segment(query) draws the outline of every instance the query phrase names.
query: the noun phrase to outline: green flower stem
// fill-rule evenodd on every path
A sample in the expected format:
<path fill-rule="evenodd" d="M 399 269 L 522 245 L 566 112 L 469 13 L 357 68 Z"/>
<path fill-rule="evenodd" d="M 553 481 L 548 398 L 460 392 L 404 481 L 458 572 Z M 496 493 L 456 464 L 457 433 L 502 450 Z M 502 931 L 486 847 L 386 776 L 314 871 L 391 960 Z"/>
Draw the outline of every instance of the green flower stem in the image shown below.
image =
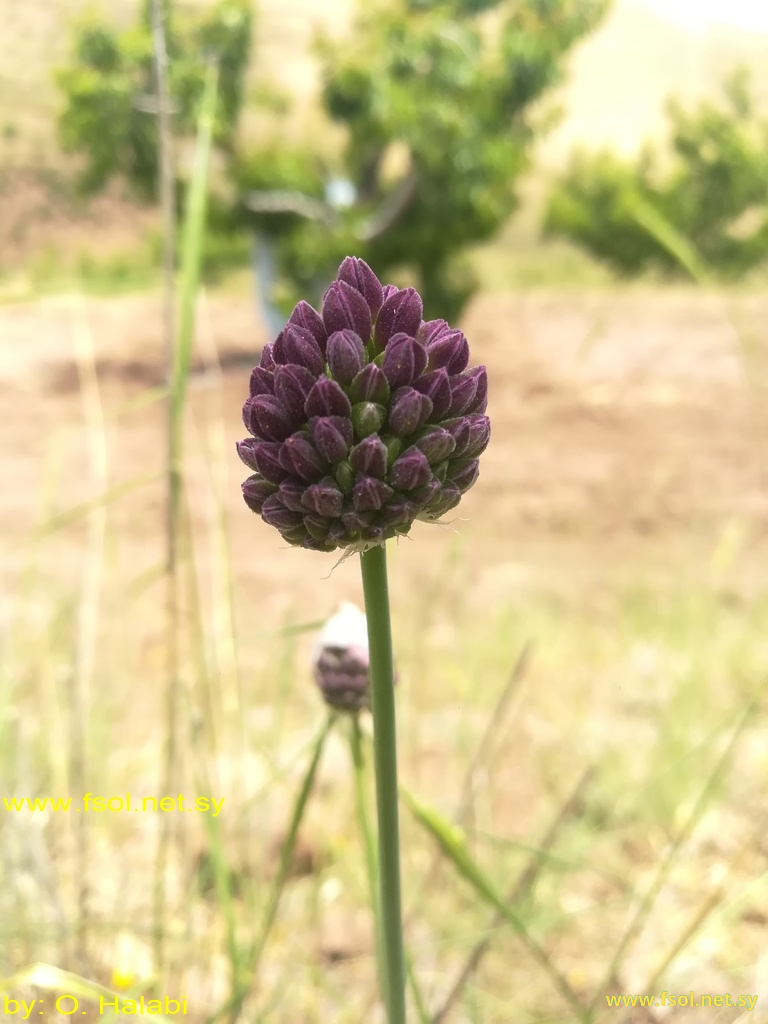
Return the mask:
<path fill-rule="evenodd" d="M 377 800 L 380 895 L 379 902 L 382 936 L 382 975 L 385 982 L 384 1000 L 389 1024 L 405 1024 L 405 975 L 402 926 L 399 848 L 398 794 L 394 676 L 385 545 L 378 545 L 361 554 L 361 566 L 369 642 L 372 709 L 374 728 L 374 758 Z"/>
<path fill-rule="evenodd" d="M 350 746 L 354 770 L 356 806 L 359 826 L 364 848 L 375 935 L 380 988 L 382 993 L 386 992 L 383 957 L 383 946 L 378 889 L 378 864 L 375 840 L 369 817 L 365 783 L 365 768 L 362 741 L 362 734 L 358 715 L 350 718 Z"/>

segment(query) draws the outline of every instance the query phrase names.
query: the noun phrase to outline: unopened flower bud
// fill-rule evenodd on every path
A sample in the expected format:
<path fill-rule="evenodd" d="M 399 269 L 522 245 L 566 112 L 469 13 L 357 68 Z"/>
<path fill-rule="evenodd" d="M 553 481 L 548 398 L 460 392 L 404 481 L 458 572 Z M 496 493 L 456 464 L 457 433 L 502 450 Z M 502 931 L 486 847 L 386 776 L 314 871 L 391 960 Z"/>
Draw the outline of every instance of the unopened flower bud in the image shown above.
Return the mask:
<path fill-rule="evenodd" d="M 414 388 L 432 400 L 433 408 L 429 418 L 432 422 L 438 422 L 447 416 L 451 403 L 451 386 L 448 373 L 443 367 L 425 374 L 414 382 Z"/>
<path fill-rule="evenodd" d="M 347 417 L 333 416 L 326 417 L 311 417 L 308 424 L 312 440 L 320 454 L 330 463 L 334 464 L 340 462 L 346 457 L 353 442 L 353 428 L 351 420 Z"/>
<path fill-rule="evenodd" d="M 280 485 L 277 492 L 278 497 L 285 507 L 292 511 L 299 512 L 303 514 L 305 510 L 302 500 L 307 485 L 302 481 L 290 478 L 283 481 Z"/>
<path fill-rule="evenodd" d="M 479 473 L 479 460 L 476 458 L 454 459 L 448 469 L 447 478 L 454 483 L 462 494 L 468 490 L 477 480 Z"/>
<path fill-rule="evenodd" d="M 449 416 L 455 417 L 463 414 L 471 403 L 476 395 L 478 384 L 476 377 L 470 375 L 460 374 L 450 378 L 452 395 Z"/>
<path fill-rule="evenodd" d="M 425 485 L 432 477 L 432 470 L 426 456 L 419 448 L 411 447 L 394 462 L 390 476 L 391 482 L 396 489 L 402 491 L 408 491 Z"/>
<path fill-rule="evenodd" d="M 370 707 L 369 654 L 366 619 L 363 613 L 353 605 L 345 602 L 338 612 L 327 621 L 316 641 L 312 656 L 314 679 L 326 703 L 335 710 L 355 714 Z"/>
<path fill-rule="evenodd" d="M 338 383 L 322 375 L 315 383 L 306 399 L 305 410 L 307 418 L 335 416 L 346 417 L 350 415 L 351 405 L 347 396 Z"/>
<path fill-rule="evenodd" d="M 254 397 L 259 394 L 274 395 L 274 383 L 275 379 L 273 373 L 261 367 L 257 366 L 252 371 L 250 379 L 250 396 Z"/>
<path fill-rule="evenodd" d="M 322 318 L 328 335 L 346 329 L 354 331 L 365 343 L 371 337 L 371 309 L 362 294 L 343 280 L 336 280 L 328 289 L 323 297 L 322 310 Z"/>
<path fill-rule="evenodd" d="M 307 487 L 301 500 L 304 507 L 320 516 L 336 518 L 342 514 L 344 495 L 331 477 L 324 477 L 321 481 Z"/>
<path fill-rule="evenodd" d="M 413 288 L 407 288 L 391 295 L 384 301 L 377 317 L 374 334 L 375 347 L 377 352 L 383 351 L 392 337 L 398 333 L 415 336 L 421 324 L 423 306 L 421 298 Z"/>
<path fill-rule="evenodd" d="M 390 390 L 388 382 L 382 370 L 373 363 L 369 363 L 356 375 L 349 388 L 349 397 L 353 403 L 364 402 L 373 402 L 380 405 L 386 405 L 390 396 Z"/>
<path fill-rule="evenodd" d="M 393 494 L 393 489 L 380 480 L 370 477 L 362 476 L 357 478 L 353 492 L 353 509 L 358 513 L 377 511 Z"/>
<path fill-rule="evenodd" d="M 380 282 L 369 266 L 361 259 L 354 257 L 347 257 L 339 267 L 338 279 L 345 282 L 362 294 L 366 301 L 373 317 L 377 315 L 383 303 L 384 291 Z"/>
<path fill-rule="evenodd" d="M 323 320 L 311 305 L 302 299 L 296 306 L 289 317 L 288 323 L 300 327 L 311 334 L 322 352 L 325 353 L 326 348 L 327 334 Z"/>
<path fill-rule="evenodd" d="M 351 418 L 356 437 L 362 439 L 380 430 L 386 418 L 386 411 L 384 407 L 372 402 L 360 402 L 352 407 Z"/>
<path fill-rule="evenodd" d="M 449 432 L 441 427 L 428 427 L 414 442 L 415 446 L 422 451 L 431 465 L 437 464 L 452 454 L 455 448 L 455 440 Z"/>
<path fill-rule="evenodd" d="M 304 366 L 293 364 L 277 366 L 274 375 L 274 395 L 283 405 L 290 414 L 294 423 L 298 423 L 302 419 L 306 400 L 316 381 L 316 376 Z"/>
<path fill-rule="evenodd" d="M 268 482 L 258 475 L 255 475 L 248 478 L 242 485 L 242 491 L 245 502 L 255 513 L 261 513 L 264 503 L 268 497 L 275 493 L 276 489 L 276 485 Z"/>
<path fill-rule="evenodd" d="M 450 375 L 458 374 L 466 368 L 469 358 L 469 346 L 463 333 L 458 330 L 453 330 L 448 333 L 442 333 L 430 342 L 425 343 L 428 356 L 428 368 L 431 370 L 444 367 Z"/>
<path fill-rule="evenodd" d="M 421 426 L 425 423 L 432 410 L 431 400 L 411 387 L 401 387 L 393 394 L 390 405 L 389 422 L 389 429 L 395 436 L 404 437 L 411 435 Z"/>
<path fill-rule="evenodd" d="M 273 494 L 264 501 L 261 514 L 264 521 L 282 531 L 296 527 L 303 526 L 302 514 L 291 511 L 284 506 L 277 495 Z"/>
<path fill-rule="evenodd" d="M 282 444 L 273 442 L 254 442 L 250 449 L 249 454 L 258 472 L 268 481 L 279 484 L 288 476 L 288 472 L 283 467 L 280 462 L 280 453 L 282 449 Z"/>
<path fill-rule="evenodd" d="M 383 479 L 387 470 L 387 459 L 388 453 L 386 447 L 378 435 L 374 433 L 366 437 L 351 450 L 349 457 L 351 467 L 358 473 Z"/>
<path fill-rule="evenodd" d="M 295 364 L 306 367 L 315 377 L 322 372 L 324 365 L 324 359 L 322 351 L 316 340 L 309 331 L 297 326 L 288 324 L 283 333 L 282 351 L 285 357 L 284 362 Z"/>
<path fill-rule="evenodd" d="M 326 460 L 322 457 L 304 433 L 298 432 L 287 439 L 283 445 L 279 457 L 280 464 L 291 473 L 303 480 L 310 482 L 318 480 L 324 475 L 328 468 Z"/>
<path fill-rule="evenodd" d="M 258 395 L 247 400 L 244 406 L 243 413 L 244 422 L 248 430 L 255 436 L 271 441 L 281 441 L 294 431 L 297 424 L 296 420 L 285 407 L 275 397 L 268 395 Z"/>
<path fill-rule="evenodd" d="M 336 380 L 343 385 L 350 385 L 356 376 L 363 368 L 365 361 L 365 351 L 362 339 L 352 330 L 342 330 L 331 335 L 328 340 L 326 355 L 330 370 Z"/>
<path fill-rule="evenodd" d="M 398 333 L 391 338 L 385 349 L 381 368 L 392 389 L 402 386 L 412 384 L 425 370 L 427 363 L 427 353 L 423 346 L 411 336 L 403 333 Z"/>

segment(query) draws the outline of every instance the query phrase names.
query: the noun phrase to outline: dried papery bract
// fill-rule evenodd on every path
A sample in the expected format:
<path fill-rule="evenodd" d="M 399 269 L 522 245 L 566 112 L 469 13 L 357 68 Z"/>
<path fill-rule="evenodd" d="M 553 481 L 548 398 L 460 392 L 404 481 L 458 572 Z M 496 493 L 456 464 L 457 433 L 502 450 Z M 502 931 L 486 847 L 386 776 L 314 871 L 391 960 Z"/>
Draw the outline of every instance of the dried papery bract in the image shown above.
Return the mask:
<path fill-rule="evenodd" d="M 479 475 L 478 458 L 491 436 L 487 415 L 487 374 L 484 365 L 467 369 L 470 348 L 463 333 L 441 320 L 422 322 L 422 300 L 413 288 L 382 287 L 371 268 L 355 257 L 346 257 L 324 297 L 320 314 L 304 301 L 298 304 L 275 342 L 265 346 L 260 363 L 251 374 L 250 391 L 243 408 L 243 421 L 251 436 L 238 444 L 238 455 L 253 473 L 243 484 L 244 501 L 292 545 L 328 552 L 337 549 L 363 550 L 409 532 L 415 520 L 434 522 L 454 508 Z"/>

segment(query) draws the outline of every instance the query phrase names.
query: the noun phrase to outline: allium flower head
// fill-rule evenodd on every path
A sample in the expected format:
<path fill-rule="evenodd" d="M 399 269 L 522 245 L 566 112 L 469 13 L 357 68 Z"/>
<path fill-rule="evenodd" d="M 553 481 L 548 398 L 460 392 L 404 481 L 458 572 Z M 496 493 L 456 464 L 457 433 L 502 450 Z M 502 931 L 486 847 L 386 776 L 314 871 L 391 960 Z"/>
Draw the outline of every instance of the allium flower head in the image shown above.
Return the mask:
<path fill-rule="evenodd" d="M 489 442 L 490 424 L 487 415 L 487 374 L 484 365 L 467 369 L 470 351 L 465 336 L 442 320 L 422 321 L 423 303 L 416 290 L 382 286 L 369 266 L 355 257 L 347 257 L 323 299 L 321 314 L 302 300 L 275 341 L 266 345 L 250 380 L 250 395 L 243 407 L 243 422 L 252 436 L 237 444 L 238 455 L 253 473 L 242 485 L 245 502 L 292 545 L 323 551 L 367 548 L 408 532 L 416 519 L 433 523 L 456 506 L 478 477 L 480 455 Z"/>
<path fill-rule="evenodd" d="M 354 713 L 370 708 L 369 671 L 369 653 L 366 618 L 364 613 L 352 603 L 343 602 L 338 611 L 326 622 L 317 639 L 312 656 L 314 678 L 327 704 L 336 710 Z"/>

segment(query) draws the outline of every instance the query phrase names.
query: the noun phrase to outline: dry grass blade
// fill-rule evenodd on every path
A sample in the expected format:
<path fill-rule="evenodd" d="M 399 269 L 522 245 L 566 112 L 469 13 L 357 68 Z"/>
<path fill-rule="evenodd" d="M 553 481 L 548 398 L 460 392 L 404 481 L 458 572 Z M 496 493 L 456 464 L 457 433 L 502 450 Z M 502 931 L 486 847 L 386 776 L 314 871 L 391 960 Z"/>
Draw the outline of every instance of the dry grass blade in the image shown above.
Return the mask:
<path fill-rule="evenodd" d="M 723 752 L 701 790 L 688 817 L 672 843 L 651 884 L 639 902 L 637 909 L 615 951 L 602 983 L 598 988 L 590 1006 L 590 1014 L 594 1013 L 608 990 L 617 981 L 622 964 L 631 945 L 639 935 L 682 847 L 689 840 L 705 811 L 716 787 L 726 771 L 732 756 L 757 706 L 756 701 L 750 701 L 742 712 Z"/>
<path fill-rule="evenodd" d="M 507 902 L 511 904 L 520 902 L 528 896 L 533 889 L 542 869 L 543 855 L 553 847 L 562 829 L 572 816 L 578 812 L 587 789 L 594 775 L 594 768 L 590 766 L 582 775 L 571 793 L 563 805 L 540 843 L 538 852 L 530 859 L 523 872 L 508 893 Z M 474 947 L 464 966 L 458 974 L 442 1005 L 431 1018 L 431 1024 L 442 1024 L 457 1001 L 471 976 L 475 973 L 483 957 L 490 947 L 493 933 L 503 922 L 503 916 L 498 910 L 489 924 L 486 935 Z"/>

